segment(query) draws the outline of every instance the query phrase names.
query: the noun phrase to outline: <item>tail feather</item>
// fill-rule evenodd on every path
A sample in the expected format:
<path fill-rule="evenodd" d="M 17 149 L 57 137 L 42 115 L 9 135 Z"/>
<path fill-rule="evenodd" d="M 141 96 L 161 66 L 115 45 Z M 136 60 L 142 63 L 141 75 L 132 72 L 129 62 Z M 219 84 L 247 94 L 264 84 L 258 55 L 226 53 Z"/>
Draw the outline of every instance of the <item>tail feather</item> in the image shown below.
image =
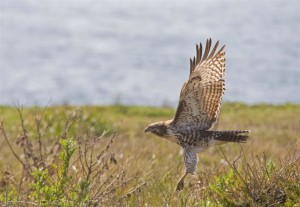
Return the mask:
<path fill-rule="evenodd" d="M 250 130 L 235 130 L 233 131 L 215 131 L 214 134 L 214 139 L 219 141 L 232 142 L 245 143 L 249 136 L 245 133 L 250 133 Z"/>

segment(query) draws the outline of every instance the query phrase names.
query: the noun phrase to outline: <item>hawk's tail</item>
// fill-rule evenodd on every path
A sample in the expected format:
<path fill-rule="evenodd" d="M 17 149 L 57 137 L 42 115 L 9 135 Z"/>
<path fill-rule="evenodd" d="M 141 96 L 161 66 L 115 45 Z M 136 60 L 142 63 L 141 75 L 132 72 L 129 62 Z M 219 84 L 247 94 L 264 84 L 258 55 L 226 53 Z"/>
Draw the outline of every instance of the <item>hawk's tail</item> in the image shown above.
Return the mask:
<path fill-rule="evenodd" d="M 247 140 L 249 136 L 246 134 L 250 132 L 250 130 L 235 130 L 233 131 L 214 131 L 214 133 L 213 135 L 215 140 L 229 142 L 234 142 L 243 143 Z"/>

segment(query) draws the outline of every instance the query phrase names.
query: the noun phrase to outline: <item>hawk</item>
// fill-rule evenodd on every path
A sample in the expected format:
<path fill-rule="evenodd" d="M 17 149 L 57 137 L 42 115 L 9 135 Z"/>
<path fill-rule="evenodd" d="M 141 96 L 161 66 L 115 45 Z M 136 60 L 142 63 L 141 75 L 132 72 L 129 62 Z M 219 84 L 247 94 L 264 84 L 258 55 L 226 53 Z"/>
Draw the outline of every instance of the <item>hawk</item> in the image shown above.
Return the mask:
<path fill-rule="evenodd" d="M 180 94 L 179 102 L 174 119 L 152 123 L 145 128 L 144 132 L 150 132 L 158 136 L 169 140 L 179 145 L 183 148 L 183 153 L 185 168 L 185 173 L 178 182 L 176 190 L 179 191 L 183 189 L 184 185 L 184 178 L 189 174 L 195 173 L 198 161 L 197 154 L 210 147 L 216 145 L 231 142 L 244 143 L 248 137 L 247 133 L 251 130 L 213 131 L 209 130 L 216 123 L 220 108 L 222 98 L 225 88 L 224 80 L 225 72 L 225 57 L 224 46 L 216 52 L 219 44 L 218 40 L 211 51 L 212 40 L 208 39 L 203 53 L 202 44 L 196 46 L 196 57 L 190 60 L 190 70 L 189 79 L 183 85 Z"/>

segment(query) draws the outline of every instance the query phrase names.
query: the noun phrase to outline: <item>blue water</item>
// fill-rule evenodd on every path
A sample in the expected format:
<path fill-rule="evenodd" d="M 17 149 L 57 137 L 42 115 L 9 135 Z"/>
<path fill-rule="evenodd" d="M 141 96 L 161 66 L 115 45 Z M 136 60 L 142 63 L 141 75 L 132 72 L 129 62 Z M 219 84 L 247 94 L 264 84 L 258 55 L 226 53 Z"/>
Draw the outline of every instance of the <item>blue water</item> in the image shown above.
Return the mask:
<path fill-rule="evenodd" d="M 219 39 L 222 44 L 226 44 L 226 88 L 224 101 L 242 101 L 250 104 L 263 102 L 275 104 L 289 102 L 300 103 L 300 1 L 263 1 L 259 0 L 249 1 L 226 1 L 222 0 L 204 1 L 161 0 L 151 1 L 94 1 L 84 0 L 80 1 L 54 0 L 0 0 L 0 104 L 40 105 L 53 104 L 112 104 L 117 103 L 143 105 L 167 105 L 176 106 L 180 90 L 189 73 L 189 58 L 195 54 L 195 44 L 211 36 L 214 42 Z"/>

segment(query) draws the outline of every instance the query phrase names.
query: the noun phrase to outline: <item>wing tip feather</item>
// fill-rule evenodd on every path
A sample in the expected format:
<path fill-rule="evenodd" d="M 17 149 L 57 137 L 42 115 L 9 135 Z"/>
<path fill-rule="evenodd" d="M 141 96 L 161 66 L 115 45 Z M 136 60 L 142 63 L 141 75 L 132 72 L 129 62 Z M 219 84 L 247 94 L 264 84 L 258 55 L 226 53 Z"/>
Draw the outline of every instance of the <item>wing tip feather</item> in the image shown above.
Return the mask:
<path fill-rule="evenodd" d="M 212 42 L 212 38 L 208 38 L 206 41 L 206 43 L 203 56 L 202 57 L 203 50 L 202 43 L 196 44 L 196 56 L 194 56 L 192 60 L 192 58 L 190 58 L 190 76 L 195 69 L 197 65 L 201 64 L 203 62 L 208 59 L 211 59 L 222 52 L 223 52 L 225 56 L 225 51 L 223 51 L 226 45 L 225 44 L 221 47 L 215 55 L 215 51 L 216 52 L 220 42 L 218 39 L 214 46 L 212 50 L 213 51 L 210 51 Z"/>

